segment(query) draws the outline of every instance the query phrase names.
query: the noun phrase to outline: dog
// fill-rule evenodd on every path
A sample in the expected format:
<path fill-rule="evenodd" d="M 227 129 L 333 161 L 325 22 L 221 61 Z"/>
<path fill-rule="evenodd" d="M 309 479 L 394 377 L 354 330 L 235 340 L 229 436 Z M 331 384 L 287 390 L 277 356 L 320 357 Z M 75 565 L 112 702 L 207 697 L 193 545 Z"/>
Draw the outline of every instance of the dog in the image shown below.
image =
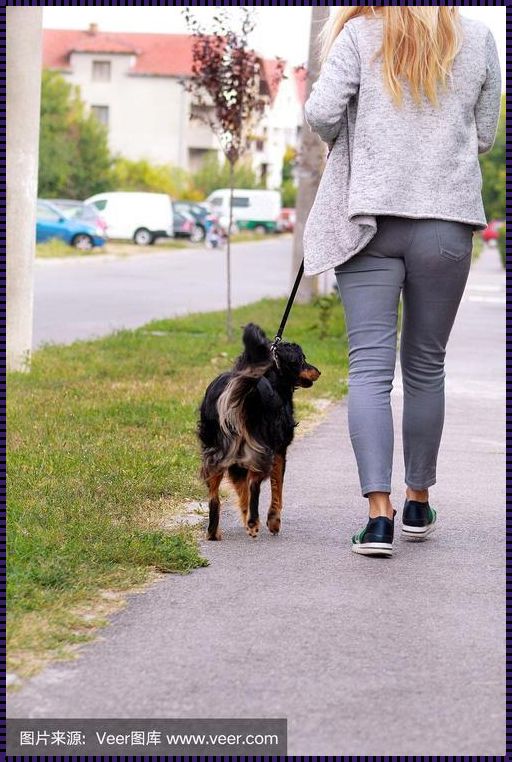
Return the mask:
<path fill-rule="evenodd" d="M 209 509 L 208 540 L 220 540 L 219 522 L 220 512 L 219 486 L 225 473 L 236 490 L 243 523 L 249 536 L 255 538 L 259 531 L 259 500 L 261 483 L 269 477 L 271 484 L 271 501 L 266 523 L 271 534 L 278 535 L 281 526 L 282 492 L 287 450 L 293 439 L 296 422 L 294 417 L 293 394 L 298 387 L 311 387 L 320 375 L 320 371 L 306 361 L 304 353 L 298 344 L 280 341 L 272 345 L 262 329 L 251 322 L 244 327 L 243 337 L 244 351 L 237 359 L 231 371 L 222 373 L 211 382 L 206 391 L 199 412 L 198 435 L 202 450 L 201 475 L 208 488 Z"/>

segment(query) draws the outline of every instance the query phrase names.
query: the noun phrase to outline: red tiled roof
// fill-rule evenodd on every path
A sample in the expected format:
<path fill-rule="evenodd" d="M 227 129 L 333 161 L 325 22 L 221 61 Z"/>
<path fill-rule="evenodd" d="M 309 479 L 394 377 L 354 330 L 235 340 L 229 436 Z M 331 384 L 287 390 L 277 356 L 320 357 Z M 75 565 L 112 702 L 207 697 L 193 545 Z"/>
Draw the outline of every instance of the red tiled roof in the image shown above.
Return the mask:
<path fill-rule="evenodd" d="M 102 35 L 102 39 L 99 46 L 95 35 L 82 35 L 82 38 L 73 44 L 73 52 L 108 53 L 116 53 L 135 54 L 138 52 L 136 46 L 127 41 L 108 35 Z"/>
<path fill-rule="evenodd" d="M 102 32 L 98 31 L 64 30 L 44 29 L 43 34 L 43 67 L 53 69 L 69 69 L 71 52 L 81 52 L 103 54 L 114 53 L 118 54 L 122 53 L 136 55 L 136 60 L 130 71 L 135 74 L 162 76 L 183 76 L 190 75 L 192 70 L 192 49 L 193 39 L 190 35 L 182 34 L 131 33 Z M 278 61 L 262 59 L 263 71 L 272 101 L 279 88 Z"/>
<path fill-rule="evenodd" d="M 283 69 L 281 63 L 276 59 L 261 59 L 263 72 L 265 78 L 267 82 L 270 97 L 273 102 L 278 92 L 280 83 L 283 78 Z"/>
<path fill-rule="evenodd" d="M 294 68 L 293 73 L 299 101 L 303 106 L 306 102 L 307 90 L 307 69 L 303 66 L 299 66 Z"/>
<path fill-rule="evenodd" d="M 53 69 L 68 69 L 70 65 L 70 54 L 75 51 L 100 54 L 115 53 L 132 54 L 136 56 L 136 61 L 131 71 L 138 74 L 168 76 L 183 76 L 191 73 L 192 61 L 192 38 L 188 35 L 150 34 L 142 33 L 91 32 L 76 30 L 62 30 L 44 29 L 43 34 L 43 67 Z"/>

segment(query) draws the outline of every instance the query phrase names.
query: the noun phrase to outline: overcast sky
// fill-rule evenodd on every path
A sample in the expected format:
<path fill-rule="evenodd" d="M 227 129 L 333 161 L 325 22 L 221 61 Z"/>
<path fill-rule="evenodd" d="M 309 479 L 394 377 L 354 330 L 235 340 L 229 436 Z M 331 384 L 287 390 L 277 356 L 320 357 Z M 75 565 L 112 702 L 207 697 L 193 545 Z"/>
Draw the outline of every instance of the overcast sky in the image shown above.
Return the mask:
<path fill-rule="evenodd" d="M 187 31 L 180 8 L 152 6 L 138 7 L 103 7 L 90 5 L 88 6 L 75 6 L 45 7 L 43 13 L 43 25 L 47 28 L 68 28 L 87 29 L 90 23 L 97 23 L 101 31 L 181 33 Z M 307 57 L 310 11 L 309 7 L 277 7 L 255 7 L 257 25 L 253 38 L 254 47 L 267 56 L 279 56 L 295 64 L 304 63 Z M 500 53 L 503 75 L 505 74 L 506 38 L 506 7 L 484 7 L 460 7 L 461 13 L 481 20 L 491 28 L 497 42 Z M 196 7 L 193 12 L 207 22 L 216 9 L 204 7 Z"/>

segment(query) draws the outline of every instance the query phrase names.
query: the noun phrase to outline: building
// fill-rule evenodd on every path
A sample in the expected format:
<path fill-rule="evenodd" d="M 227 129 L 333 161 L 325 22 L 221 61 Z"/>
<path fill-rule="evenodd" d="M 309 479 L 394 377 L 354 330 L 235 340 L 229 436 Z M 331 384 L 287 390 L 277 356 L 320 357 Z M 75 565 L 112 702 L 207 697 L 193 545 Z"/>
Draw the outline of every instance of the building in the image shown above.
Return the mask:
<path fill-rule="evenodd" d="M 110 147 L 113 152 L 134 160 L 145 159 L 157 164 L 171 164 L 192 171 L 197 170 L 208 151 L 220 152 L 217 139 L 208 126 L 190 118 L 191 105 L 190 96 L 180 83 L 190 75 L 192 67 L 192 37 L 185 35 L 99 32 L 98 26 L 92 23 L 87 31 L 45 29 L 43 37 L 43 67 L 61 72 L 67 80 L 80 87 L 82 99 L 108 129 Z M 281 180 L 282 158 L 287 145 L 296 146 L 302 121 L 302 103 L 300 99 L 300 84 L 294 71 L 288 66 L 280 83 L 273 78 L 275 62 L 262 60 L 262 71 L 268 95 L 269 104 L 249 148 L 254 167 L 267 182 L 268 187 L 279 187 Z"/>

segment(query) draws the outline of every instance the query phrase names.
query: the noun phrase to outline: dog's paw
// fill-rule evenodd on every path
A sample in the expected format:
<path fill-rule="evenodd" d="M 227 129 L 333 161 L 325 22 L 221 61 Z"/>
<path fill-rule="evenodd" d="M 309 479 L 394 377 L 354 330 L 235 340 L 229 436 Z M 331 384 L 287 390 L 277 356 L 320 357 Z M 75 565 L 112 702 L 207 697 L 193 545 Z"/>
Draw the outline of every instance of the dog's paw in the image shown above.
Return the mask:
<path fill-rule="evenodd" d="M 259 530 L 260 524 L 259 520 L 255 520 L 249 519 L 246 526 L 246 530 L 249 536 L 255 538 L 257 537 Z"/>
<path fill-rule="evenodd" d="M 268 514 L 267 520 L 266 524 L 271 534 L 276 535 L 280 532 L 281 522 L 280 514 L 276 512 L 273 512 Z"/>
<path fill-rule="evenodd" d="M 216 530 L 216 532 L 212 533 L 207 533 L 207 540 L 210 541 L 219 541 L 223 538 L 222 537 L 220 530 Z"/>

